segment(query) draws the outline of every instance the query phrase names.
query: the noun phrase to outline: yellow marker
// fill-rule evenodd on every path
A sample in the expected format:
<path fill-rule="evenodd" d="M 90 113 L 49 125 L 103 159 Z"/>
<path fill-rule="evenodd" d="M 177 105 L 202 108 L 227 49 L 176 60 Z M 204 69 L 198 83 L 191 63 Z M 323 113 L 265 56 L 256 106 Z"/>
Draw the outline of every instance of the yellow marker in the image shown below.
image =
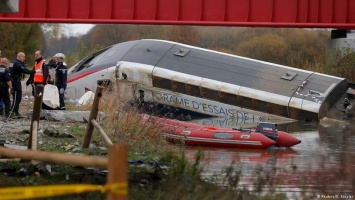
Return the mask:
<path fill-rule="evenodd" d="M 15 187 L 9 188 L 0 188 L 0 200 L 25 199 L 37 198 L 57 196 L 72 194 L 76 194 L 88 192 L 93 192 L 97 191 L 103 193 L 110 191 L 123 195 L 127 195 L 128 183 L 117 183 L 115 184 L 105 185 L 105 186 L 86 184 L 82 184 L 60 185 L 36 186 Z"/>

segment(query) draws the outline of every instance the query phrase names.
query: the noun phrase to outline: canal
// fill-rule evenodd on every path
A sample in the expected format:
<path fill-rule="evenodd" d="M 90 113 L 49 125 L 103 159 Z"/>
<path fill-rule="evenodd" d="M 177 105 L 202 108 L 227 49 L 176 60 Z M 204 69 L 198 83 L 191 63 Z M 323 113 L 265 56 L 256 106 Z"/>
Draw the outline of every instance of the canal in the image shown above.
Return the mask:
<path fill-rule="evenodd" d="M 291 199 L 300 199 L 301 197 L 305 199 L 353 199 L 355 192 L 355 120 L 347 123 L 317 122 L 310 123 L 296 122 L 279 124 L 278 129 L 287 132 L 301 140 L 301 143 L 290 148 L 249 149 L 225 148 L 212 148 L 190 147 L 185 148 L 189 159 L 193 163 L 199 152 L 203 151 L 203 158 L 200 165 L 204 170 L 203 175 L 208 180 L 212 180 L 224 185 L 228 185 L 228 176 L 239 176 L 239 181 L 236 187 L 265 192 L 280 192 L 284 193 Z M 219 126 L 224 127 L 253 127 L 255 122 L 247 123 L 239 123 L 231 119 L 211 118 L 205 118 L 201 119 L 194 119 L 193 122 L 205 125 Z M 225 171 L 229 168 L 234 170 L 233 175 Z"/>

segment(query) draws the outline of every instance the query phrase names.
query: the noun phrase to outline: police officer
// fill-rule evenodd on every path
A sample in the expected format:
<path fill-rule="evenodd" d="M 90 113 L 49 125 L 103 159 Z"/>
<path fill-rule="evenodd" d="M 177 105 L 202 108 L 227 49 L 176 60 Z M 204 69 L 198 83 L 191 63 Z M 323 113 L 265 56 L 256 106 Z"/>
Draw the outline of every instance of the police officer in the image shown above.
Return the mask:
<path fill-rule="evenodd" d="M 19 105 L 21 101 L 22 97 L 22 88 L 21 81 L 25 73 L 26 74 L 33 74 L 34 72 L 27 69 L 24 62 L 25 60 L 25 55 L 23 52 L 19 52 L 16 59 L 11 62 L 11 67 L 12 65 L 11 71 L 13 90 L 13 111 L 15 115 L 15 116 L 20 117 L 19 110 Z"/>
<path fill-rule="evenodd" d="M 57 86 L 59 93 L 60 107 L 58 107 L 62 110 L 64 110 L 66 109 L 64 99 L 64 93 L 66 89 L 67 85 L 67 66 L 65 62 L 65 55 L 62 53 L 58 53 L 53 56 L 55 60 L 57 65 L 56 69 L 55 78 L 55 85 Z"/>
<path fill-rule="evenodd" d="M 5 116 L 8 117 L 10 113 L 10 102 L 9 87 L 12 91 L 13 88 L 12 87 L 11 76 L 9 68 L 9 62 L 7 58 L 2 58 L 0 62 L 0 99 L 3 99 L 3 101 L 5 105 Z"/>

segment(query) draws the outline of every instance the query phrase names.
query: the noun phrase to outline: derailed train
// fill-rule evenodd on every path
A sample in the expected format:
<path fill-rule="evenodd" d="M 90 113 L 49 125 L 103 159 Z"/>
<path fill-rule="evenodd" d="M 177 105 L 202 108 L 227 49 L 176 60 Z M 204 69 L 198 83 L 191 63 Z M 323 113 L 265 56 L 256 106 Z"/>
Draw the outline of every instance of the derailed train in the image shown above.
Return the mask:
<path fill-rule="evenodd" d="M 134 99 L 144 102 L 156 103 L 212 116 L 236 118 L 246 121 L 285 120 L 319 120 L 325 117 L 341 119 L 352 114 L 355 94 L 353 84 L 348 83 L 346 79 L 328 75 L 242 57 L 164 40 L 145 39 L 120 43 L 101 50 L 83 59 L 68 70 L 68 77 L 67 98 L 77 99 L 89 89 L 94 91 L 99 84 L 108 82 L 122 94 L 129 95 Z"/>

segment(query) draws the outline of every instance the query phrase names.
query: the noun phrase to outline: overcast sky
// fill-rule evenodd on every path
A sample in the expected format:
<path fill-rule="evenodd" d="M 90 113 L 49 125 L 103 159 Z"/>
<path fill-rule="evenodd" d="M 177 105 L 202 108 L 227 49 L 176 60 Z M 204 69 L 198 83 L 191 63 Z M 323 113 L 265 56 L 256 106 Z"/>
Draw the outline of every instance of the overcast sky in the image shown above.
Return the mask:
<path fill-rule="evenodd" d="M 67 30 L 68 35 L 73 35 L 84 34 L 88 32 L 94 25 L 95 24 L 66 24 L 67 28 L 68 32 Z"/>

